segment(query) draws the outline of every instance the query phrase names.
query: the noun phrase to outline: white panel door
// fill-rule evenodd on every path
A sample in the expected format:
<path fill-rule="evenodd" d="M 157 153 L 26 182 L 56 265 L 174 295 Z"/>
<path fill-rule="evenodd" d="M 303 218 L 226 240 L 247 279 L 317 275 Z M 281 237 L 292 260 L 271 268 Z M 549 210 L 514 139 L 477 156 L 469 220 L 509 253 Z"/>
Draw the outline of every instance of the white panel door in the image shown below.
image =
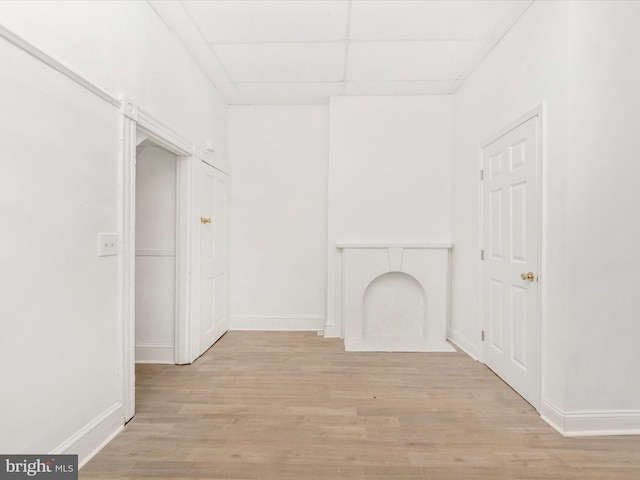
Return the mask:
<path fill-rule="evenodd" d="M 484 314 L 484 363 L 537 409 L 539 400 L 539 385 L 540 333 L 538 311 L 538 291 L 539 287 L 537 275 L 539 248 L 538 168 L 539 164 L 538 119 L 537 115 L 500 137 L 483 149 L 483 243 L 484 247 L 483 278 Z"/>
<path fill-rule="evenodd" d="M 229 268 L 228 233 L 228 208 L 229 190 L 228 175 L 202 162 L 200 198 L 201 232 L 201 274 L 200 297 L 200 354 L 202 354 L 228 330 L 229 323 L 228 306 Z"/>

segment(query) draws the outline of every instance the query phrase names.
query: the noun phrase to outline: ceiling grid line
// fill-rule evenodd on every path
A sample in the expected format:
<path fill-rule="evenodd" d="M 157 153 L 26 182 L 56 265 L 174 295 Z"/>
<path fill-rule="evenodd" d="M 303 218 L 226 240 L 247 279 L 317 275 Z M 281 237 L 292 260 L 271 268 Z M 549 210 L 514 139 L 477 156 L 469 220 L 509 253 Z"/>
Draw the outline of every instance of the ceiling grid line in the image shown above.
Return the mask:
<path fill-rule="evenodd" d="M 455 38 L 442 39 L 432 38 L 418 38 L 396 39 L 387 39 L 383 40 L 375 39 L 349 39 L 345 41 L 341 39 L 331 40 L 294 40 L 266 41 L 218 41 L 209 43 L 214 46 L 219 45 L 223 46 L 230 45 L 277 45 L 300 44 L 313 44 L 322 43 L 331 44 L 351 43 L 396 43 L 421 43 L 438 42 L 443 43 L 452 42 L 466 42 L 489 41 L 494 39 L 494 37 L 486 37 L 477 39 Z"/>
<path fill-rule="evenodd" d="M 190 56 L 192 57 L 196 64 L 217 90 L 220 90 L 220 83 L 217 77 L 210 72 L 206 65 L 207 63 L 202 54 L 202 50 L 194 49 L 193 45 L 190 45 L 187 39 L 190 36 L 185 34 L 185 20 L 189 24 L 186 28 L 190 31 L 200 32 L 200 37 L 204 38 L 199 30 L 189 15 L 182 2 L 160 2 L 156 0 L 147 0 L 153 10 L 171 33 L 175 35 Z M 218 60 L 217 65 L 221 70 L 223 67 Z"/>
<path fill-rule="evenodd" d="M 229 81 L 230 84 L 235 88 L 238 93 L 240 93 L 230 73 L 225 66 L 221 61 L 212 45 L 207 43 L 210 51 Z M 187 16 L 191 21 L 193 25 L 195 30 L 199 33 L 200 37 L 206 41 L 206 37 L 191 14 L 188 9 L 182 1 L 181 6 Z"/>

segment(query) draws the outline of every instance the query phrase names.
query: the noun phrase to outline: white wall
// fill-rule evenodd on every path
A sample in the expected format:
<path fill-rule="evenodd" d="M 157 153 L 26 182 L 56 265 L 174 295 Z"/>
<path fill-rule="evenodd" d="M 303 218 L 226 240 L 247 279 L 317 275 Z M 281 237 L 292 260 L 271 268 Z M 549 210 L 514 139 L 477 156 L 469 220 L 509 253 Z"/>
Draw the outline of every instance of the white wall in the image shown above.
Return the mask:
<path fill-rule="evenodd" d="M 567 371 L 566 408 L 570 412 L 617 411 L 634 411 L 640 416 L 640 384 L 637 380 L 640 361 L 640 296 L 638 286 L 640 231 L 640 189 L 636 186 L 640 175 L 640 89 L 640 32 L 637 21 L 640 16 L 640 2 L 570 2 L 569 82 L 569 131 L 570 149 L 568 218 L 567 233 L 570 244 L 567 265 L 567 295 L 570 305 L 567 318 L 575 335 L 571 349 L 572 363 Z M 640 431 L 640 417 L 635 428 Z"/>
<path fill-rule="evenodd" d="M 417 242 L 423 241 L 448 242 L 450 234 L 450 213 L 452 96 L 406 96 L 402 97 L 335 97 L 331 99 L 330 160 L 330 220 L 333 238 L 338 241 Z"/>
<path fill-rule="evenodd" d="M 638 2 L 535 2 L 455 95 L 454 126 L 453 207 L 454 274 L 451 337 L 473 355 L 479 353 L 478 294 L 478 147 L 488 138 L 537 105 L 543 104 L 543 165 L 542 286 L 543 367 L 542 372 L 542 413 L 560 430 L 568 434 L 640 431 L 640 386 L 634 380 L 640 358 L 635 340 L 639 334 L 640 305 L 633 268 L 640 263 L 636 248 L 640 235 L 640 223 L 632 208 L 640 203 L 640 195 L 634 185 L 640 169 L 637 161 L 640 96 L 637 89 L 640 73 L 637 46 L 640 36 L 633 20 L 640 14 Z"/>
<path fill-rule="evenodd" d="M 452 96 L 407 96 L 403 97 L 333 97 L 330 104 L 329 218 L 328 235 L 328 308 L 327 335 L 340 336 L 342 332 L 340 320 L 336 318 L 336 244 L 342 242 L 369 243 L 446 243 L 450 242 L 451 198 L 452 101 Z"/>
<path fill-rule="evenodd" d="M 566 244 L 565 231 L 566 218 L 567 148 L 567 4 L 563 2 L 535 2 L 459 90 L 454 99 L 453 208 L 452 239 L 454 244 L 453 257 L 452 314 L 450 329 L 450 337 L 473 356 L 478 356 L 480 347 L 479 303 L 479 229 L 478 192 L 480 188 L 478 150 L 484 141 L 539 105 L 544 106 L 543 145 L 543 240 L 542 244 L 543 266 L 539 274 L 543 282 L 543 343 L 546 348 L 544 355 L 548 368 L 543 365 L 543 394 L 561 408 L 564 400 L 564 343 L 567 339 L 563 311 Z"/>
<path fill-rule="evenodd" d="M 174 363 L 176 278 L 176 177 L 177 159 L 175 155 L 157 146 L 144 142 L 139 148 L 136 158 L 136 280 L 135 328 L 136 362 L 157 363 Z"/>
<path fill-rule="evenodd" d="M 450 226 L 450 170 L 452 117 L 451 96 L 334 98 L 329 109 L 321 106 L 271 107 L 230 107 L 229 147 L 233 170 L 231 220 L 231 308 L 232 328 L 263 328 L 324 329 L 327 300 L 327 254 L 335 253 L 336 234 L 340 241 L 419 242 L 448 242 Z M 334 212 L 328 230 L 327 205 Z"/>
<path fill-rule="evenodd" d="M 328 155 L 328 108 L 324 106 L 303 106 L 285 107 L 244 106 L 229 108 L 229 145 L 233 176 L 231 190 L 231 328 L 280 329 L 302 329 L 321 330 L 324 323 L 326 304 L 327 173 Z"/>
<path fill-rule="evenodd" d="M 3 146 L 0 164 L 0 217 L 2 221 L 0 293 L 0 363 L 0 383 L 4 386 L 0 401 L 0 450 L 10 453 L 51 452 L 92 420 L 119 403 L 118 257 L 98 257 L 98 232 L 117 232 L 117 200 L 118 117 L 114 108 L 5 42 L 0 40 L 0 54 L 7 67 L 0 70 L 0 97 L 3 113 L 0 117 L 0 142 Z"/>
<path fill-rule="evenodd" d="M 5 68 L 0 69 L 0 142 L 3 148 L 0 164 L 0 213 L 2 219 L 0 295 L 0 361 L 3 366 L 0 381 L 6 387 L 0 399 L 0 452 L 58 452 L 79 453 L 81 462 L 122 424 L 121 401 L 121 337 L 118 284 L 118 256 L 97 258 L 97 233 L 118 231 L 119 112 L 113 107 L 0 38 L 0 50 Z M 214 138 L 220 156 L 226 151 L 226 107 L 202 72 L 146 2 L 0 2 L 0 22 L 71 68 L 116 95 L 123 92 L 164 123 L 201 145 L 205 138 Z"/>
<path fill-rule="evenodd" d="M 209 80 L 147 2 L 123 0 L 65 1 L 45 1 L 0 1 L 0 23 L 19 35 L 77 73 L 114 95 L 125 94 L 146 111 L 189 139 L 203 147 L 205 139 L 213 138 L 217 156 L 226 159 L 226 142 L 227 136 L 226 105 Z"/>

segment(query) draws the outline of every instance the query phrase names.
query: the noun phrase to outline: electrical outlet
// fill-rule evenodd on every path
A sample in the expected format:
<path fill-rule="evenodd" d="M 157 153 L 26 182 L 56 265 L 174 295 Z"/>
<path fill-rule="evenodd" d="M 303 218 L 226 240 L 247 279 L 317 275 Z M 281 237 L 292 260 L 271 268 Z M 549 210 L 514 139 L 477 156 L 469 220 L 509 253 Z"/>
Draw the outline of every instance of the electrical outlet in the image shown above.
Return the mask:
<path fill-rule="evenodd" d="M 99 233 L 99 239 L 98 237 L 99 246 L 99 250 L 98 257 L 118 255 L 118 235 L 115 233 Z"/>

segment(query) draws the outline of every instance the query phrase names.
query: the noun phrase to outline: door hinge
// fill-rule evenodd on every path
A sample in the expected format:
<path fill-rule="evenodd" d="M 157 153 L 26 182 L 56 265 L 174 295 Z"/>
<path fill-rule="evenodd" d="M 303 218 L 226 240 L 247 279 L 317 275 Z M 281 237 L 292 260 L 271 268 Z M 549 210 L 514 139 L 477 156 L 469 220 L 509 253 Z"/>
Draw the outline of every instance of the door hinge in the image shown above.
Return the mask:
<path fill-rule="evenodd" d="M 481 340 L 484 341 L 485 339 L 485 333 L 483 329 L 481 332 Z"/>
<path fill-rule="evenodd" d="M 482 168 L 480 171 L 480 180 L 483 180 L 484 178 L 484 171 Z"/>
<path fill-rule="evenodd" d="M 484 250 L 481 250 L 480 257 L 481 260 L 484 260 Z"/>

